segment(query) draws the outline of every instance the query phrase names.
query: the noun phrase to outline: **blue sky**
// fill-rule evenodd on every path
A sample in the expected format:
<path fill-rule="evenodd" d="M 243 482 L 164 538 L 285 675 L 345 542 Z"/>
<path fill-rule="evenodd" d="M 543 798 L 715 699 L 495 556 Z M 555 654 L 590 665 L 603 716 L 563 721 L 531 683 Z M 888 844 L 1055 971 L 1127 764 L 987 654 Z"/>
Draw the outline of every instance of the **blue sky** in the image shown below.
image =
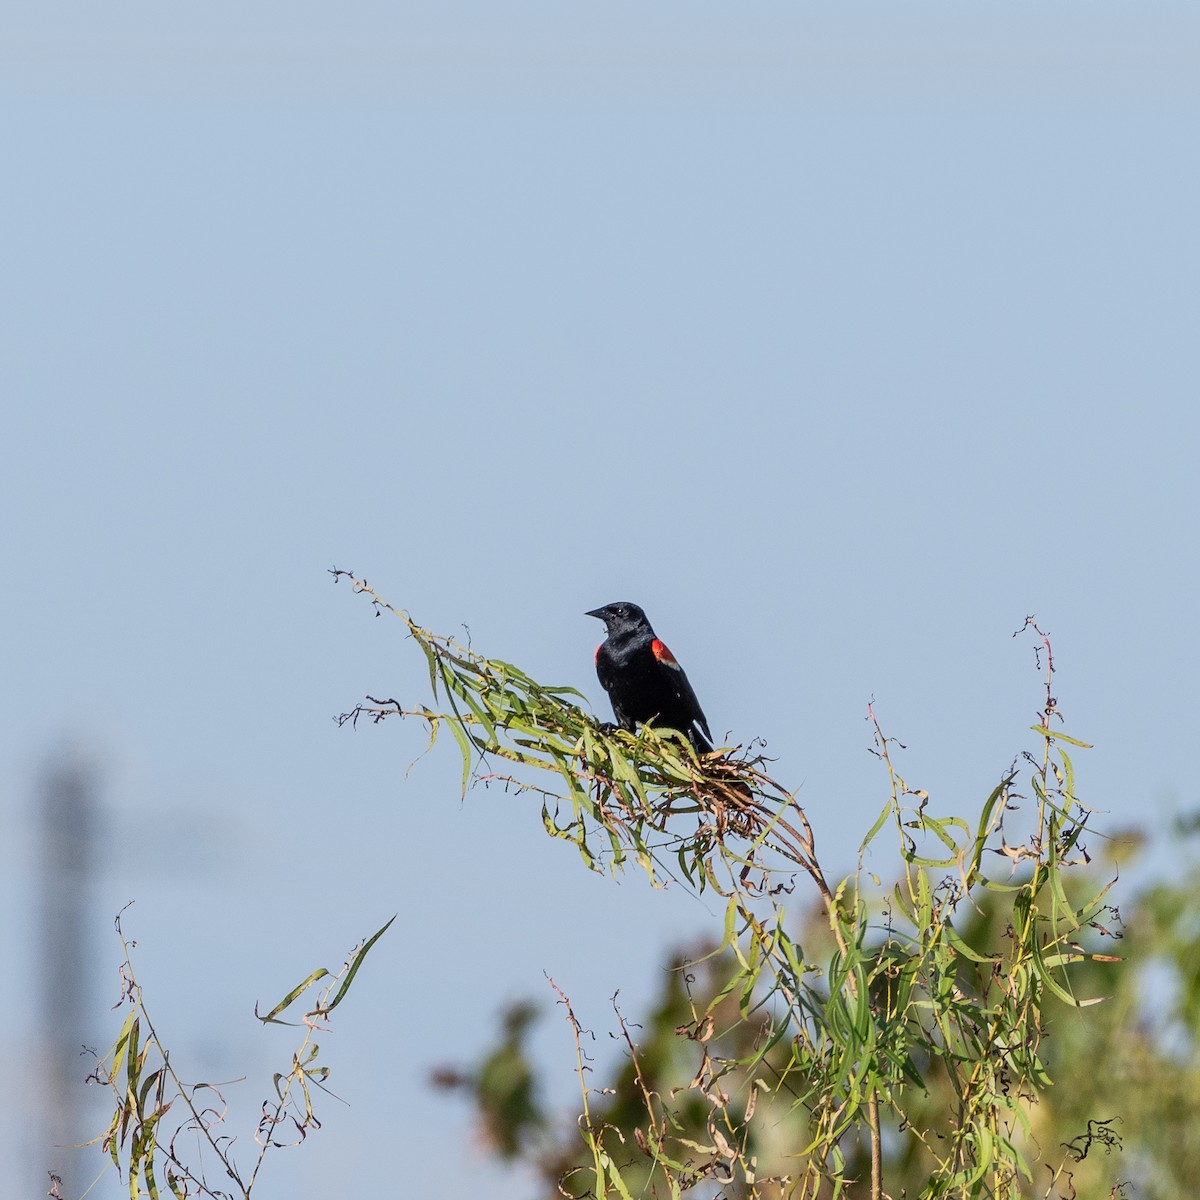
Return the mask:
<path fill-rule="evenodd" d="M 368 693 L 425 699 L 415 651 L 324 571 L 351 567 L 435 629 L 469 626 L 475 647 L 587 692 L 607 716 L 590 661 L 600 629 L 583 611 L 616 598 L 639 601 L 685 665 L 716 732 L 766 737 L 780 777 L 801 792 L 831 870 L 845 869 L 886 794 L 864 721 L 867 700 L 908 747 L 902 769 L 947 809 L 975 806 L 1022 747 L 1041 695 L 1031 643 L 1009 637 L 1034 612 L 1054 636 L 1067 730 L 1097 744 L 1081 763 L 1082 791 L 1114 829 L 1193 805 L 1198 389 L 1200 21 L 1191 5 L 348 5 L 262 5 L 172 11 L 153 5 L 35 7 L 1 16 L 6 310 L 0 333 L 5 521 L 4 896 L 20 962 L 34 955 L 32 789 L 45 759 L 69 745 L 98 763 L 108 821 L 94 903 L 96 1043 L 111 1040 L 116 983 L 111 917 L 128 899 L 150 1003 L 194 1076 L 252 1075 L 243 1102 L 252 1113 L 289 1046 L 257 1030 L 250 1012 L 399 912 L 324 1046 L 337 1094 L 319 1136 L 267 1173 L 262 1196 L 314 1197 L 399 1176 L 413 1195 L 528 1195 L 471 1149 L 466 1111 L 422 1085 L 429 1065 L 472 1058 L 505 1001 L 532 995 L 550 1012 L 536 1036 L 554 1098 L 571 1101 L 570 1040 L 542 975 L 549 972 L 600 1030 L 615 989 L 636 1013 L 666 949 L 712 926 L 710 908 L 683 895 L 589 877 L 520 800 L 479 789 L 460 805 L 449 748 L 404 774 L 423 737 L 400 724 L 340 732 L 330 718 Z M 18 999 L 6 1051 L 34 1075 L 32 996 Z M 0 1149 L 23 1172 L 19 1136 Z"/>

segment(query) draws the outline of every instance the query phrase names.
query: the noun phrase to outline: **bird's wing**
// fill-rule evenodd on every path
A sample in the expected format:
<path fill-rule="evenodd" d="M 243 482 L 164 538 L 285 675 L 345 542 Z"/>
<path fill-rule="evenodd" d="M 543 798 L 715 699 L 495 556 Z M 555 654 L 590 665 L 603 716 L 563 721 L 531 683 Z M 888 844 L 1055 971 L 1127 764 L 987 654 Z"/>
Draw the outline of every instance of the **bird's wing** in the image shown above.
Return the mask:
<path fill-rule="evenodd" d="M 611 691 L 612 679 L 612 672 L 609 657 L 602 651 L 606 650 L 603 643 L 595 650 L 594 661 L 596 670 L 599 681 L 606 692 Z"/>
<path fill-rule="evenodd" d="M 669 676 L 686 712 L 696 723 L 711 742 L 712 738 L 707 721 L 692 687 L 683 669 L 669 649 L 661 640 L 655 638 L 650 646 L 656 660 L 669 670 Z"/>

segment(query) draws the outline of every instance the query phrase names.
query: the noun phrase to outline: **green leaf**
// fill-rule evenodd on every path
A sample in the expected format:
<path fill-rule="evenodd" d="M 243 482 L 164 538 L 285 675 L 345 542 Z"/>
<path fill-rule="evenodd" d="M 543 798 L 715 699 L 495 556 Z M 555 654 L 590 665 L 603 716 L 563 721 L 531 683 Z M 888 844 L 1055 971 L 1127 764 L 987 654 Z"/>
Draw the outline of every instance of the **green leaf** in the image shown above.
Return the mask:
<path fill-rule="evenodd" d="M 988 955 L 976 951 L 966 943 L 951 922 L 947 921 L 942 925 L 942 930 L 948 942 L 957 953 L 976 963 L 990 965 L 1003 961 L 1003 955 Z"/>
<path fill-rule="evenodd" d="M 348 973 L 346 974 L 332 1000 L 325 1008 L 327 1012 L 335 1009 L 347 993 L 358 971 L 370 950 L 390 927 L 398 914 L 394 914 L 386 923 L 365 941 L 359 949 L 352 954 Z M 313 1056 L 315 1058 L 315 1046 Z"/>
<path fill-rule="evenodd" d="M 462 758 L 462 769 L 461 793 L 464 798 L 469 788 L 471 772 L 474 760 L 474 748 L 467 735 L 460 719 L 457 715 L 449 720 L 449 726 L 459 746 Z"/>
<path fill-rule="evenodd" d="M 276 1020 L 280 1014 L 284 1011 L 315 982 L 330 975 L 328 969 L 320 968 L 313 972 L 302 982 L 294 988 L 265 1016 L 257 1016 L 262 1023 L 290 1024 Z"/>
<path fill-rule="evenodd" d="M 1089 749 L 1094 748 L 1093 744 L 1087 743 L 1069 736 L 1063 733 L 1041 725 L 1031 727 L 1032 731 L 1050 739 L 1064 742 L 1082 748 Z"/>
<path fill-rule="evenodd" d="M 124 1022 L 110 1055 L 109 1075 L 114 1079 L 118 1077 L 122 1068 L 131 1038 L 136 1048 L 136 1034 L 133 1029 L 137 1021 L 137 1009 L 131 1008 Z"/>
<path fill-rule="evenodd" d="M 874 823 L 860 844 L 859 851 L 860 858 L 893 812 L 893 806 L 890 800 L 880 812 Z"/>

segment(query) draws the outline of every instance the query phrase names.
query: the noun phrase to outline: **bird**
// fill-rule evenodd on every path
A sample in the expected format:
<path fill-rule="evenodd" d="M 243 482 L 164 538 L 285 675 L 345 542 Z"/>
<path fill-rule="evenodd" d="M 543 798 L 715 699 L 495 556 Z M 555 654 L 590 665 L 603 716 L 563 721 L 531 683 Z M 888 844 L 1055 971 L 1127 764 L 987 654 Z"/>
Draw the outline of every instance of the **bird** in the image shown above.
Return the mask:
<path fill-rule="evenodd" d="M 607 637 L 594 653 L 598 679 L 609 696 L 617 725 L 626 730 L 633 732 L 637 725 L 653 721 L 685 735 L 699 754 L 712 752 L 711 735 L 707 721 L 685 672 L 666 645 L 657 637 L 643 610 L 632 602 L 623 601 L 609 604 L 585 613 L 605 622 Z"/>

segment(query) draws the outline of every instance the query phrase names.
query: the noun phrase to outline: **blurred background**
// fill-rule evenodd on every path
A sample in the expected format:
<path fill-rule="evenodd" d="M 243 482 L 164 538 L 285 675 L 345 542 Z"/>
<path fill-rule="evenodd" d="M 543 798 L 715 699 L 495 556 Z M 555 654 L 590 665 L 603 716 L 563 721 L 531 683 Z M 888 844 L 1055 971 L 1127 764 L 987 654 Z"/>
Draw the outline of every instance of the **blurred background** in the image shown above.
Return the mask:
<path fill-rule="evenodd" d="M 4 404 L 3 872 L 10 1001 L 3 1042 L 0 1172 L 16 1195 L 43 1195 L 54 1170 L 73 1199 L 103 1170 L 99 1151 L 67 1148 L 103 1131 L 109 1108 L 79 1047 L 107 1048 L 120 1028 L 118 909 L 158 1028 L 187 1078 L 246 1081 L 228 1090 L 240 1162 L 293 1039 L 252 1016 L 398 913 L 321 1044 L 332 1073 L 319 1133 L 264 1168 L 262 1199 L 349 1193 L 528 1197 L 531 1178 L 496 1165 L 466 1102 L 428 1088 L 432 1068 L 479 1058 L 506 1006 L 528 997 L 545 1012 L 531 1035 L 552 1110 L 577 1099 L 572 1040 L 546 975 L 599 1032 L 612 1027 L 611 995 L 633 1016 L 660 987 L 666 953 L 719 923 L 721 905 L 586 874 L 570 846 L 546 838 L 534 803 L 480 788 L 459 801 L 457 751 L 441 746 L 407 773 L 424 733 L 399 723 L 338 729 L 333 719 L 368 694 L 426 700 L 420 653 L 327 569 L 352 568 L 419 620 L 553 683 L 581 687 L 608 717 L 591 662 L 602 629 L 583 612 L 618 598 L 639 602 L 686 667 L 718 737 L 765 738 L 779 778 L 800 789 L 828 871 L 846 872 L 887 793 L 865 721 L 867 702 L 907 748 L 900 769 L 944 809 L 972 810 L 1024 747 L 1043 695 L 1032 639 L 1011 637 L 1031 612 L 1053 636 L 1065 730 L 1096 745 L 1076 763 L 1102 829 L 1142 828 L 1151 842 L 1127 884 L 1179 869 L 1169 822 L 1198 802 L 1193 776 L 1200 285 L 1200 12 L 1193 4 L 421 4 L 65 4 L 0 13 L 0 141 L 5 167 L 0 383 Z M 110 1173 L 91 1195 L 128 1194 Z"/>

